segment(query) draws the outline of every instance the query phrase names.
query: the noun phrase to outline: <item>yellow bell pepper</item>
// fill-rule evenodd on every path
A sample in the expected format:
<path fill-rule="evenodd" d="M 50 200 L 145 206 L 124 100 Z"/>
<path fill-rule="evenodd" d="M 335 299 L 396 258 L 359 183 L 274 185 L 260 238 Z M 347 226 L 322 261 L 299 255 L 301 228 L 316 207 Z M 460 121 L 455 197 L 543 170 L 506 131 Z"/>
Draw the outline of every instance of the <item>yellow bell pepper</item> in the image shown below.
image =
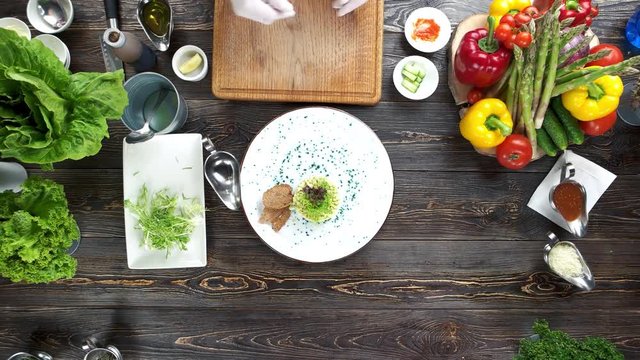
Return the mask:
<path fill-rule="evenodd" d="M 525 8 L 532 5 L 531 0 L 494 0 L 490 5 L 489 11 L 489 15 L 495 19 L 495 27 L 498 28 L 501 17 L 512 11 L 520 12 Z"/>
<path fill-rule="evenodd" d="M 583 121 L 592 121 L 603 117 L 615 111 L 619 104 L 619 100 L 624 90 L 623 82 L 619 76 L 606 75 L 597 79 L 591 83 L 574 89 L 562 94 L 562 102 L 565 108 L 577 119 Z"/>
<path fill-rule="evenodd" d="M 470 108 L 462 119 L 459 125 L 462 136 L 466 139 L 470 141 L 473 146 L 477 148 L 492 148 L 497 146 L 503 142 L 507 136 L 511 134 L 513 127 L 513 121 L 505 103 L 498 99 L 489 98 L 479 101 Z"/>

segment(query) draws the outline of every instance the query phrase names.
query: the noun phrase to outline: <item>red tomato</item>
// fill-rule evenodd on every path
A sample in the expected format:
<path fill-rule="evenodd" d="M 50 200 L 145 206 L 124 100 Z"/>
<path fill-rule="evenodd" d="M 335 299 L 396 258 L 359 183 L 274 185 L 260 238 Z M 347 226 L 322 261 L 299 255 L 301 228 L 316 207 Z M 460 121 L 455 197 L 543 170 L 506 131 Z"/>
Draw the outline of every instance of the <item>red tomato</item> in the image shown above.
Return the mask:
<path fill-rule="evenodd" d="M 532 19 L 531 16 L 521 12 L 521 13 L 516 14 L 514 17 L 515 20 L 518 27 L 519 26 L 529 24 Z"/>
<path fill-rule="evenodd" d="M 597 17 L 599 14 L 599 7 L 595 6 L 592 6 L 591 11 L 590 17 L 591 16 L 593 18 Z"/>
<path fill-rule="evenodd" d="M 617 120 L 617 112 L 613 111 L 612 113 L 602 118 L 591 121 L 579 121 L 580 127 L 584 133 L 590 136 L 598 136 L 602 135 L 612 128 L 615 124 Z"/>
<path fill-rule="evenodd" d="M 476 88 L 474 88 L 468 92 L 467 98 L 467 102 L 471 105 L 472 105 L 484 98 L 484 94 L 481 89 Z"/>
<path fill-rule="evenodd" d="M 499 25 L 495 31 L 495 33 L 494 37 L 501 42 L 505 42 L 512 34 L 512 28 L 509 24 L 503 23 Z"/>
<path fill-rule="evenodd" d="M 518 33 L 515 39 L 514 44 L 520 47 L 521 48 L 527 48 L 530 46 L 533 39 L 531 34 L 527 32 L 521 32 L 519 33 Z"/>
<path fill-rule="evenodd" d="M 524 8 L 521 12 L 526 14 L 535 19 L 539 18 L 540 14 L 540 12 L 538 8 L 534 6 L 531 6 Z"/>
<path fill-rule="evenodd" d="M 500 20 L 500 24 L 507 24 L 512 28 L 516 27 L 516 22 L 513 15 L 507 14 L 508 15 L 504 15 Z"/>
<path fill-rule="evenodd" d="M 607 56 L 602 59 L 588 63 L 586 66 L 606 66 L 616 64 L 622 62 L 624 58 L 623 54 L 619 48 L 614 45 L 610 44 L 601 44 L 596 46 L 591 49 L 589 53 L 592 54 L 596 53 L 602 50 L 610 50 L 611 52 Z"/>
<path fill-rule="evenodd" d="M 496 154 L 498 162 L 504 167 L 509 169 L 518 170 L 527 166 L 532 159 L 532 147 L 528 138 L 519 134 L 511 134 L 496 148 Z"/>
<path fill-rule="evenodd" d="M 514 44 L 516 38 L 516 34 L 513 34 L 503 42 L 503 44 L 507 49 L 512 50 L 513 50 Z"/>

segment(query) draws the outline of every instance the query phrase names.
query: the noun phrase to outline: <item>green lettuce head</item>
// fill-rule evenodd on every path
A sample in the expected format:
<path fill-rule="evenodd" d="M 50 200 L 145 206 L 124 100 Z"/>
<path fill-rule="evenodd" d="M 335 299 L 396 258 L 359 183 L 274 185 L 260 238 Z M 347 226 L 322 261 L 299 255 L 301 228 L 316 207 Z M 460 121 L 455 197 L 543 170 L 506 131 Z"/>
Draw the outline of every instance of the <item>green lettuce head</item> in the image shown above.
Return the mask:
<path fill-rule="evenodd" d="M 50 49 L 46 48 L 39 40 L 27 40 L 13 31 L 0 28 L 0 158 L 14 158 L 22 162 L 38 164 L 46 168 L 51 168 L 51 164 L 69 159 L 77 160 L 94 155 L 101 149 L 101 141 L 109 136 L 107 120 L 120 118 L 128 102 L 128 98 L 123 86 L 124 75 L 122 71 L 110 73 L 81 73 L 71 74 L 63 65 Z"/>

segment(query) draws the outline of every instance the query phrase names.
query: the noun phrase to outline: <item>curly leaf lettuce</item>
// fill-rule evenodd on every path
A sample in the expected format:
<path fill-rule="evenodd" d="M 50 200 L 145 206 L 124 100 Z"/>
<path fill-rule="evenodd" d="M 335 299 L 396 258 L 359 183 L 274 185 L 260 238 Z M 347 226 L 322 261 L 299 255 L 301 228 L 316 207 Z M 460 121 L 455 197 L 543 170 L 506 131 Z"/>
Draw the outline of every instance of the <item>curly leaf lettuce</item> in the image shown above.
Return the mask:
<path fill-rule="evenodd" d="M 25 163 L 39 164 L 44 167 L 51 168 L 51 164 L 68 159 L 76 160 L 97 154 L 101 147 L 101 140 L 109 137 L 107 119 L 119 119 L 128 103 L 128 98 L 123 86 L 124 75 L 122 71 L 110 73 L 81 73 L 71 74 L 50 50 L 37 40 L 26 40 L 12 31 L 0 28 L 0 156 L 4 158 L 14 158 Z"/>
<path fill-rule="evenodd" d="M 46 180 L 38 177 L 30 177 L 22 186 L 22 190 L 19 194 L 8 191 L 0 193 L 0 276 L 8 278 L 13 282 L 46 283 L 65 278 L 71 278 L 75 275 L 77 264 L 76 260 L 66 252 L 71 245 L 80 236 L 76 221 L 69 212 L 66 198 L 62 186 L 50 180 Z"/>

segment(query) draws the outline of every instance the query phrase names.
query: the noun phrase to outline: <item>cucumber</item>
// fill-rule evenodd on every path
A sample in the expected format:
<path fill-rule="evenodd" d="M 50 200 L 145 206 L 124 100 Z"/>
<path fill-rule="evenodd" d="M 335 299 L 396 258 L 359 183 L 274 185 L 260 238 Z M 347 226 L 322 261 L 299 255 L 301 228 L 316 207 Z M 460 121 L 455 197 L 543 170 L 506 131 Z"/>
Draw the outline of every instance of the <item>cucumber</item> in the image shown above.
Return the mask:
<path fill-rule="evenodd" d="M 553 110 L 564 127 L 566 131 L 569 141 L 574 144 L 580 145 L 585 142 L 585 137 L 583 131 L 581 130 L 577 119 L 571 115 L 571 113 L 566 109 L 562 103 L 561 97 L 559 96 L 551 99 L 551 106 Z"/>
<path fill-rule="evenodd" d="M 549 157 L 556 157 L 558 153 L 558 149 L 549 135 L 544 129 L 545 128 L 541 128 L 536 130 L 537 143 Z"/>
<path fill-rule="evenodd" d="M 553 111 L 549 109 L 545 114 L 543 125 L 543 127 L 558 148 L 562 150 L 566 150 L 568 146 L 568 138 L 564 128 Z"/>
<path fill-rule="evenodd" d="M 420 69 L 415 63 L 411 62 L 412 63 L 407 63 L 403 68 L 403 70 L 408 72 L 419 77 Z"/>
<path fill-rule="evenodd" d="M 420 67 L 418 77 L 423 80 L 426 75 L 426 71 L 421 68 Z"/>
<path fill-rule="evenodd" d="M 418 89 L 419 84 L 416 84 L 408 79 L 404 78 L 402 82 L 402 86 L 406 88 L 409 91 L 413 93 L 416 93 Z"/>
<path fill-rule="evenodd" d="M 409 72 L 405 70 L 402 70 L 402 75 L 407 79 L 413 82 L 421 82 L 421 79 L 416 75 Z"/>

